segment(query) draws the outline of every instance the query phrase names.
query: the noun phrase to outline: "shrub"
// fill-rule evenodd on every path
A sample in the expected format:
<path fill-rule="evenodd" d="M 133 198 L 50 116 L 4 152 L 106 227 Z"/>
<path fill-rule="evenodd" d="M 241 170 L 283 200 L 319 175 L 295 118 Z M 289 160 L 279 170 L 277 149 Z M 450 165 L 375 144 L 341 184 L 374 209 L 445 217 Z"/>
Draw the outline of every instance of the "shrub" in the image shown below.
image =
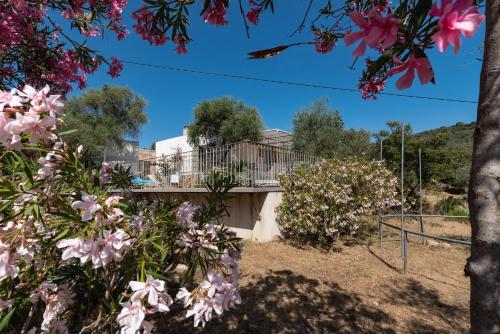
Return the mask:
<path fill-rule="evenodd" d="M 222 201 L 233 184 L 219 174 L 214 175 L 206 205 L 198 207 L 190 203 L 136 202 L 131 198 L 129 170 L 104 164 L 96 166 L 81 147 L 72 150 L 55 133 L 62 105 L 54 95 L 48 96 L 49 87 L 39 91 L 27 86 L 22 91 L 0 92 L 0 317 L 0 330 L 9 333 L 143 333 L 150 331 L 151 325 L 146 319 L 156 312 L 168 312 L 175 295 L 188 310 L 186 316 L 194 318 L 194 325 L 202 324 L 240 301 L 238 292 L 240 240 L 218 223 L 226 209 Z M 179 280 L 180 287 L 169 284 L 180 266 L 185 268 Z M 195 273 L 202 281 L 198 284 L 194 281 Z"/>
<path fill-rule="evenodd" d="M 468 210 L 467 210 L 465 201 L 455 197 L 449 196 L 443 199 L 442 199 L 435 204 L 435 210 L 438 214 L 443 215 L 450 215 L 454 216 L 456 215 L 460 216 L 464 215 L 468 215 Z"/>
<path fill-rule="evenodd" d="M 359 227 L 358 223 L 363 216 L 370 215 L 387 208 L 398 204 L 396 189 L 397 180 L 381 163 L 373 161 L 342 160 L 323 160 L 312 166 L 301 166 L 291 175 L 284 175 L 280 177 L 280 183 L 283 189 L 283 201 L 277 209 L 279 226 L 285 238 L 326 247 L 331 246 L 335 239 L 341 236 L 353 235 Z"/>

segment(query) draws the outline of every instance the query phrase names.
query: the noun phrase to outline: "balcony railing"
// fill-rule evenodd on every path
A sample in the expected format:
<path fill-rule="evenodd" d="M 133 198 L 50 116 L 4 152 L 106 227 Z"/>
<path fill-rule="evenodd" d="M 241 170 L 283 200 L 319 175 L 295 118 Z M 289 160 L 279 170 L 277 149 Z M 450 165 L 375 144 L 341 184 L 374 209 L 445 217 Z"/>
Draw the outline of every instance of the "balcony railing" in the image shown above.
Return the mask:
<path fill-rule="evenodd" d="M 284 174 L 289 174 L 299 165 L 306 165 L 314 163 L 319 159 L 312 155 L 280 147 L 272 146 L 260 143 L 248 141 L 222 146 L 203 148 L 187 152 L 182 152 L 163 156 L 150 160 L 144 160 L 129 162 L 113 162 L 130 168 L 134 176 L 134 183 L 136 187 L 151 188 L 196 188 L 203 187 L 216 169 L 231 178 L 239 187 L 268 187 L 279 186 L 279 175 Z"/>

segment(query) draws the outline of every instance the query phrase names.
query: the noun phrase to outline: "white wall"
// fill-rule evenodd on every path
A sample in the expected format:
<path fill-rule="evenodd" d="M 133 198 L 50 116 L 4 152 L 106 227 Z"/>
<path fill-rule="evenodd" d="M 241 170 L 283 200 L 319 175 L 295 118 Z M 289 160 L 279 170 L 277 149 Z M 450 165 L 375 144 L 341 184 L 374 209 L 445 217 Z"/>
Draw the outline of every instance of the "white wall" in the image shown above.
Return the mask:
<path fill-rule="evenodd" d="M 163 155 L 168 155 L 177 153 L 178 149 L 182 150 L 182 152 L 187 152 L 193 150 L 193 146 L 191 146 L 188 142 L 186 133 L 184 135 L 163 140 L 159 141 L 155 143 L 156 147 L 155 149 L 156 153 L 156 157 L 159 157 Z"/>

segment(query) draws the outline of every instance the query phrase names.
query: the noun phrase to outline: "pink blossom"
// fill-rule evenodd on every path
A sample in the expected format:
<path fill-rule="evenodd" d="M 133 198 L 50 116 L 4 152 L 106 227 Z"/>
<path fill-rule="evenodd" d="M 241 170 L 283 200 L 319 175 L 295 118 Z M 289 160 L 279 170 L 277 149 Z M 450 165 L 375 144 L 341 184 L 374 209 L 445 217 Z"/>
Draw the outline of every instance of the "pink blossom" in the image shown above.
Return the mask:
<path fill-rule="evenodd" d="M 159 299 L 158 293 L 165 291 L 165 282 L 161 280 L 154 279 L 151 275 L 147 275 L 146 282 L 134 281 L 130 281 L 129 285 L 133 292 L 131 299 L 133 302 L 137 301 L 141 301 L 148 294 L 148 301 L 149 305 L 154 306 L 158 305 L 158 297 Z"/>
<path fill-rule="evenodd" d="M 19 267 L 17 266 L 17 262 L 19 255 L 11 252 L 9 247 L 0 240 L 0 282 L 9 277 L 13 279 L 18 275 L 19 271 Z"/>
<path fill-rule="evenodd" d="M 441 0 L 441 7 L 439 8 L 434 2 L 430 14 L 432 16 L 439 16 L 440 18 L 438 25 L 439 29 L 432 37 L 436 44 L 439 51 L 442 52 L 450 45 L 454 46 L 454 52 L 457 53 L 461 45 L 461 34 L 468 38 L 472 37 L 478 29 L 481 23 L 484 19 L 484 15 L 480 14 L 472 0 Z"/>
<path fill-rule="evenodd" d="M 62 284 L 57 287 L 57 292 L 52 294 L 47 295 L 45 302 L 46 306 L 45 310 L 43 314 L 43 321 L 41 327 L 42 332 L 57 333 L 65 333 L 66 326 L 58 317 L 64 313 L 73 303 L 74 293 L 72 293 L 67 284 Z"/>
<path fill-rule="evenodd" d="M 178 35 L 177 35 L 174 40 L 174 43 L 177 44 L 177 49 L 176 47 L 177 54 L 187 54 L 187 50 L 188 52 L 186 45 L 188 41 L 187 40 L 184 36 Z"/>
<path fill-rule="evenodd" d="M 168 39 L 168 38 L 165 32 L 161 31 L 155 27 L 153 27 L 154 15 L 149 9 L 143 6 L 141 8 L 133 13 L 132 16 L 137 22 L 133 26 L 136 31 L 143 39 L 148 41 L 150 44 L 158 46 L 164 44 Z"/>
<path fill-rule="evenodd" d="M 81 217 L 82 221 L 87 221 L 92 219 L 94 213 L 100 210 L 101 208 L 96 199 L 96 195 L 90 195 L 85 192 L 81 191 L 82 201 L 78 200 L 72 203 L 71 206 L 74 209 L 78 209 L 82 210 L 81 213 Z"/>
<path fill-rule="evenodd" d="M 51 142 L 56 140 L 57 136 L 51 132 L 57 124 L 57 118 L 50 116 L 46 116 L 42 118 L 38 113 L 28 112 L 23 114 L 19 113 L 16 113 L 16 119 L 6 126 L 6 129 L 11 132 L 19 134 L 22 133 L 29 135 L 29 142 L 34 144 L 39 142 L 40 140 L 45 141 Z"/>
<path fill-rule="evenodd" d="M 145 316 L 145 310 L 142 304 L 138 301 L 131 302 L 133 303 L 127 302 L 119 304 L 123 307 L 117 318 L 118 323 L 121 327 L 120 334 L 137 334 L 141 327 L 143 323 Z"/>
<path fill-rule="evenodd" d="M 113 171 L 113 167 L 111 163 L 107 162 L 103 162 L 99 171 L 99 179 L 101 184 L 107 183 L 110 179 L 110 175 Z"/>
<path fill-rule="evenodd" d="M 315 48 L 318 53 L 325 54 L 331 52 L 335 46 L 337 41 L 337 39 L 331 32 L 327 30 L 323 31 L 317 28 L 313 27 L 313 31 L 316 37 L 316 39 L 315 37 L 316 43 L 314 44 Z"/>
<path fill-rule="evenodd" d="M 223 280 L 223 276 L 219 274 L 210 271 L 207 275 L 207 280 L 201 282 L 200 285 L 201 288 L 207 290 L 207 295 L 211 298 L 215 297 L 214 296 L 216 291 L 222 291 L 223 289 L 222 284 Z"/>
<path fill-rule="evenodd" d="M 124 198 L 123 197 L 118 195 L 113 195 L 109 197 L 105 200 L 105 206 L 109 208 L 110 208 L 119 203 L 120 203 L 120 200 Z"/>
<path fill-rule="evenodd" d="M 184 287 L 177 292 L 176 299 L 182 300 L 185 308 L 191 305 L 193 301 L 192 296 L 192 294 Z"/>
<path fill-rule="evenodd" d="M 193 220 L 195 214 L 199 208 L 199 206 L 193 204 L 188 202 L 184 202 L 179 206 L 178 211 L 176 215 L 176 219 L 179 224 L 180 225 L 184 227 L 192 228 L 196 226 L 196 224 Z"/>
<path fill-rule="evenodd" d="M 95 27 L 90 27 L 90 29 L 82 29 L 82 33 L 84 36 L 91 37 L 95 37 L 100 35 L 100 31 L 98 26 L 93 26 Z"/>
<path fill-rule="evenodd" d="M 395 62 L 400 64 L 400 65 L 390 70 L 388 74 L 389 76 L 406 71 L 404 75 L 400 77 L 396 83 L 396 87 L 401 90 L 409 88 L 412 84 L 415 77 L 415 70 L 417 73 L 421 84 L 426 84 L 430 82 L 434 78 L 434 74 L 430 63 L 427 57 L 415 58 L 412 54 L 406 62 L 402 63 L 398 58 L 394 59 Z"/>
<path fill-rule="evenodd" d="M 222 0 L 216 0 L 215 6 L 210 2 L 208 7 L 204 13 L 203 18 L 206 23 L 214 24 L 218 26 L 226 25 L 228 22 L 225 17 L 227 13 L 227 9 L 225 5 Z"/>
<path fill-rule="evenodd" d="M 11 89 L 11 91 L 4 91 L 0 90 L 0 112 L 3 111 L 4 107 L 7 105 L 13 108 L 18 107 L 22 107 L 22 103 L 23 101 L 21 97 L 17 95 L 17 90 L 15 89 Z"/>
<path fill-rule="evenodd" d="M 110 65 L 109 64 L 109 69 L 107 73 L 111 76 L 111 77 L 116 78 L 120 76 L 120 72 L 123 70 L 123 66 L 119 59 L 115 57 L 112 57 L 112 61 Z"/>
<path fill-rule="evenodd" d="M 396 42 L 398 29 L 400 24 L 400 20 L 393 17 L 390 13 L 383 18 L 378 11 L 374 7 L 366 16 L 362 13 L 357 11 L 352 11 L 349 15 L 351 19 L 361 30 L 361 31 L 352 32 L 345 35 L 344 40 L 345 45 L 349 46 L 359 40 L 361 40 L 361 42 L 352 54 L 355 56 L 360 56 L 364 55 L 367 45 L 373 48 L 379 49 L 383 51 L 392 46 Z"/>
<path fill-rule="evenodd" d="M 252 24 L 257 25 L 258 23 L 259 16 L 261 12 L 261 7 L 256 5 L 253 5 L 250 10 L 246 14 L 247 19 L 252 23 Z"/>
<path fill-rule="evenodd" d="M 98 240 L 98 245 L 102 247 L 100 253 L 100 257 L 103 264 L 104 265 L 113 261 L 118 262 L 122 259 L 124 252 L 130 249 L 131 240 L 129 239 L 129 235 L 121 229 L 118 229 L 113 233 L 110 231 L 105 230 L 103 233 L 104 238 Z"/>

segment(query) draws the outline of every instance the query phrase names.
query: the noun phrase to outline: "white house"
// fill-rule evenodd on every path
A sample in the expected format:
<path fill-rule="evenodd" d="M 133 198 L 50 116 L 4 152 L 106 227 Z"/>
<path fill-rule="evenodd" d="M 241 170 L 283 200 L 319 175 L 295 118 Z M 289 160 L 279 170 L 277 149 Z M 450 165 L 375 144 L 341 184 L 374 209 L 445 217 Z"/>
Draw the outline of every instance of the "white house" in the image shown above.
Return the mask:
<path fill-rule="evenodd" d="M 188 143 L 187 126 L 183 127 L 183 132 L 181 136 L 174 137 L 159 141 L 158 140 L 155 144 L 156 157 L 166 156 L 172 154 L 193 151 L 194 147 Z"/>

